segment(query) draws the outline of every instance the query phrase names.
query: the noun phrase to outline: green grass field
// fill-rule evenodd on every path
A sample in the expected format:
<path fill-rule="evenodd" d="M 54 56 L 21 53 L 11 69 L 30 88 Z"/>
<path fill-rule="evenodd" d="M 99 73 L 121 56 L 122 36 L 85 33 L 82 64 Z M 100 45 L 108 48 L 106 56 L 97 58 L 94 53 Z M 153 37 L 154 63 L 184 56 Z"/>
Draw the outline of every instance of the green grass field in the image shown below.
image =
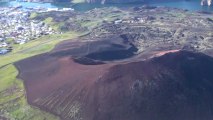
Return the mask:
<path fill-rule="evenodd" d="M 25 92 L 23 84 L 21 80 L 16 79 L 16 77 L 18 73 L 17 69 L 11 64 L 10 64 L 0 70 L 0 115 L 1 115 L 10 120 L 14 119 L 15 120 L 32 120 L 30 119 L 39 120 L 46 120 L 44 119 L 53 120 L 58 120 L 59 118 L 43 111 L 40 111 L 39 109 L 31 107 L 27 102 L 25 96 Z"/>
<path fill-rule="evenodd" d="M 35 18 L 38 14 L 35 12 L 30 15 L 30 19 L 31 19 Z"/>
<path fill-rule="evenodd" d="M 52 35 L 45 36 L 22 45 L 15 45 L 14 48 L 13 52 L 10 53 L 2 56 L 0 56 L 0 116 L 3 117 L 7 118 L 10 120 L 58 120 L 59 118 L 53 115 L 40 110 L 37 108 L 33 107 L 28 104 L 26 99 L 24 86 L 22 81 L 17 79 L 18 72 L 13 63 L 20 60 L 36 55 L 47 52 L 53 49 L 56 44 L 64 40 L 75 38 L 81 35 L 77 33 L 69 32 L 71 33 L 68 33 Z"/>
<path fill-rule="evenodd" d="M 42 21 L 44 22 L 44 23 L 50 26 L 52 26 L 50 27 L 56 31 L 61 31 L 61 27 L 64 26 L 65 22 L 54 22 L 53 18 L 52 17 L 48 17 Z"/>
<path fill-rule="evenodd" d="M 60 42 L 64 40 L 71 39 L 76 37 L 80 34 L 76 33 L 73 33 L 69 32 L 71 33 L 58 34 L 52 35 L 48 35 L 32 41 L 22 45 L 16 45 L 15 44 L 14 49 L 11 53 L 1 56 L 0 57 L 0 67 L 4 66 L 5 65 L 10 64 L 19 60 L 33 56 L 39 54 L 47 52 L 54 48 L 55 45 Z"/>

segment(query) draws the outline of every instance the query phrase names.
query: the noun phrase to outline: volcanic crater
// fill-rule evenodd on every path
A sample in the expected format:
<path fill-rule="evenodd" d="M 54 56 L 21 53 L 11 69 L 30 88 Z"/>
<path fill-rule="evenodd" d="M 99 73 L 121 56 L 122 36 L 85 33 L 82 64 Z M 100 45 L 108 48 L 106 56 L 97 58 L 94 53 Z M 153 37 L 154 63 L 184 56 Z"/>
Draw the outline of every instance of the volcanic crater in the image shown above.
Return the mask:
<path fill-rule="evenodd" d="M 161 50 L 152 52 L 148 55 L 146 55 L 146 59 L 142 59 L 144 56 L 138 53 L 138 49 L 133 42 L 124 39 L 120 37 L 112 36 L 108 39 L 107 37 L 97 41 L 73 40 L 63 42 L 58 45 L 50 52 L 35 56 L 15 63 L 20 73 L 17 77 L 23 80 L 26 89 L 27 99 L 30 104 L 52 113 L 64 120 L 150 120 L 213 120 L 213 106 L 212 102 L 213 98 L 213 58 L 204 54 L 178 50 Z"/>

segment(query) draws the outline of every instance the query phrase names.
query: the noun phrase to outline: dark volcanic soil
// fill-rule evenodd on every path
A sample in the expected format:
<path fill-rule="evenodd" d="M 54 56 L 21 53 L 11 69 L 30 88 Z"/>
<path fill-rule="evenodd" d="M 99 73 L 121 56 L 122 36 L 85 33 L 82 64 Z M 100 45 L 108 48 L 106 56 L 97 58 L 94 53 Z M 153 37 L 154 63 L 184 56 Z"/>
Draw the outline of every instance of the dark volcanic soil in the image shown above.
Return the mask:
<path fill-rule="evenodd" d="M 73 42 L 67 41 L 59 45 L 51 52 L 40 55 L 14 63 L 20 72 L 18 77 L 24 80 L 27 94 L 27 98 L 29 103 L 59 116 L 64 120 L 213 120 L 213 114 L 213 58 L 203 54 L 184 51 L 163 51 L 159 53 L 155 53 L 156 57 L 143 61 L 138 58 L 137 62 L 133 62 L 130 57 L 134 56 L 137 49 L 131 42 L 115 37 L 114 39 L 88 43 L 89 42 Z M 126 58 L 128 61 L 114 61 Z"/>

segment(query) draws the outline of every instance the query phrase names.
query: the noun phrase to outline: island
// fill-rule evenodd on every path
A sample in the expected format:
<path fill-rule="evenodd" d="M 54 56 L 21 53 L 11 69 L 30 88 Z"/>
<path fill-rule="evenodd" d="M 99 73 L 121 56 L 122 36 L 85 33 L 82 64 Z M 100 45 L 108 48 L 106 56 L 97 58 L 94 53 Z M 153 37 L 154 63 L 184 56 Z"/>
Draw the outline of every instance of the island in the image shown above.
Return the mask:
<path fill-rule="evenodd" d="M 1 85 L 0 118 L 5 119 L 45 119 L 52 120 L 56 119 L 69 120 L 139 120 L 143 119 L 148 120 L 189 120 L 196 119 L 200 120 L 213 118 L 210 111 L 213 107 L 211 103 L 213 99 L 212 91 L 213 51 L 213 33 L 212 35 L 213 22 L 212 13 L 206 12 L 195 12 L 173 8 L 149 6 L 134 7 L 126 9 L 112 7 L 98 8 L 85 12 L 80 12 L 71 10 L 57 9 L 30 9 L 24 12 L 19 8 L 5 8 L 2 14 L 6 12 L 12 15 L 13 24 L 21 24 L 16 29 L 1 17 L 5 24 L 1 24 L 9 31 L 2 30 L 6 35 L 1 42 L 2 48 L 8 50 L 12 47 L 11 51 L 0 56 L 0 70 L 1 80 L 5 80 Z M 9 33 L 14 30 L 18 30 L 18 36 L 21 38 L 26 37 L 26 42 L 22 44 L 12 39 L 6 39 L 11 37 Z"/>

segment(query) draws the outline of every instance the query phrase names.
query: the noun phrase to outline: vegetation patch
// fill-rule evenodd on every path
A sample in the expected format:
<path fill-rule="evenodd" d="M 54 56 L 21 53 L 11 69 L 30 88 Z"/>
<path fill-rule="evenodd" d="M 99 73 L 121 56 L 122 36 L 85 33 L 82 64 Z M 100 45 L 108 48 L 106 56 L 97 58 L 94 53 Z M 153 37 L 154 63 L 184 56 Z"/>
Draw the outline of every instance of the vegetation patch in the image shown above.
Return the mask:
<path fill-rule="evenodd" d="M 10 120 L 14 119 L 19 120 L 27 120 L 31 119 L 36 120 L 45 120 L 43 119 L 52 120 L 58 120 L 59 118 L 52 115 L 43 111 L 40 111 L 40 110 L 29 105 L 28 104 L 25 97 L 25 92 L 23 82 L 15 78 L 18 74 L 18 72 L 14 65 L 10 64 L 1 69 L 0 70 L 0 115 Z"/>
<path fill-rule="evenodd" d="M 36 18 L 38 14 L 35 12 L 34 12 L 30 14 L 30 19 L 32 19 Z"/>

